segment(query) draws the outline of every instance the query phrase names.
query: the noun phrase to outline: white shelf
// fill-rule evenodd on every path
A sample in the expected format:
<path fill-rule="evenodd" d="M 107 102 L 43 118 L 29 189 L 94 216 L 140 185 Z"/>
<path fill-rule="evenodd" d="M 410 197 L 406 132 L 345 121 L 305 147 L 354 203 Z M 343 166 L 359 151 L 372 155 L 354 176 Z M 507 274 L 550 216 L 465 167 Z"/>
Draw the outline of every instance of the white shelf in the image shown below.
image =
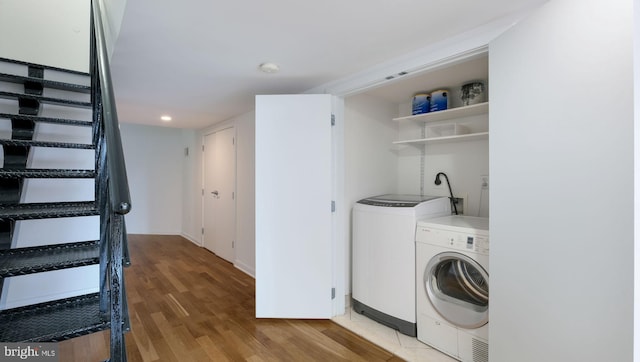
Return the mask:
<path fill-rule="evenodd" d="M 489 102 L 487 102 L 477 104 L 468 106 L 453 108 L 441 111 L 432 112 L 404 117 L 395 118 L 392 120 L 397 122 L 406 121 L 433 122 L 447 120 L 466 117 L 484 114 L 488 114 Z"/>
<path fill-rule="evenodd" d="M 488 113 L 489 105 L 488 101 L 483 103 L 440 111 L 404 117 L 394 118 L 393 121 L 400 122 L 420 122 L 425 124 L 427 138 L 395 141 L 393 144 L 400 145 L 413 145 L 431 143 L 438 143 L 462 141 L 471 141 L 475 140 L 488 139 L 488 132 L 480 132 L 466 133 L 466 126 L 460 125 L 467 122 L 460 122 L 460 118 L 486 114 Z M 436 124 L 426 126 L 427 123 L 439 122 L 440 121 L 446 121 Z M 451 134 L 441 136 L 440 133 L 449 133 Z M 449 125 L 451 129 L 447 129 L 445 125 Z"/>
<path fill-rule="evenodd" d="M 396 141 L 392 144 L 401 145 L 413 145 L 431 143 L 439 143 L 461 141 L 470 141 L 488 139 L 489 133 L 487 132 L 480 132 L 476 133 L 457 135 L 419 139 Z"/>

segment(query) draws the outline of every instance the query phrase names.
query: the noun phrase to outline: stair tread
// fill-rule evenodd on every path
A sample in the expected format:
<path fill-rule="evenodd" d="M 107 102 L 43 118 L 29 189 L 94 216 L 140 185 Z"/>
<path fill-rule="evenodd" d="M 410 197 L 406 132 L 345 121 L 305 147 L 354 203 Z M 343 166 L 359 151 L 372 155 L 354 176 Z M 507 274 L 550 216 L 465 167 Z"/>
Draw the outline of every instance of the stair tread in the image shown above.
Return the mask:
<path fill-rule="evenodd" d="M 89 241 L 50 245 L 34 247 L 0 250 L 0 278 L 15 276 L 90 265 L 99 264 L 99 240 L 93 241 Z"/>
<path fill-rule="evenodd" d="M 14 146 L 31 147 L 42 147 L 63 148 L 86 149 L 93 149 L 96 147 L 92 144 L 74 143 L 55 142 L 45 141 L 22 140 L 4 139 L 0 139 L 0 145 Z"/>
<path fill-rule="evenodd" d="M 0 91 L 0 98 L 17 99 L 19 98 L 32 99 L 36 100 L 42 103 L 57 104 L 70 106 L 90 108 L 93 104 L 90 102 L 86 102 L 66 99 L 43 96 L 25 94 L 12 92 Z"/>
<path fill-rule="evenodd" d="M 110 325 L 110 320 L 101 318 L 99 310 L 99 293 L 86 295 L 28 306 L 0 311 L 0 341 L 5 342 L 56 342 L 108 329 Z"/>
<path fill-rule="evenodd" d="M 11 204 L 0 204 L 0 221 L 11 220 L 25 220 L 34 219 L 55 218 L 99 215 L 95 201 L 83 201 L 81 202 L 47 203 L 33 203 Z"/>
<path fill-rule="evenodd" d="M 42 68 L 46 70 L 53 70 L 71 74 L 75 74 L 89 77 L 90 75 L 89 73 L 80 71 L 74 70 L 43 64 L 29 62 L 15 59 L 11 59 L 2 57 L 0 57 L 0 62 L 19 64 L 29 66 L 34 66 Z"/>
<path fill-rule="evenodd" d="M 29 120 L 35 122 L 51 123 L 71 125 L 84 126 L 92 126 L 94 122 L 90 121 L 71 119 L 60 118 L 46 117 L 27 115 L 14 114 L 6 113 L 0 113 L 0 118 L 22 120 Z"/>
<path fill-rule="evenodd" d="M 8 179 L 25 178 L 29 179 L 40 178 L 94 178 L 96 174 L 94 170 L 64 169 L 0 169 L 0 179 Z"/>
<path fill-rule="evenodd" d="M 49 80 L 45 79 L 32 77 L 28 77 L 4 73 L 0 73 L 0 81 L 5 81 L 14 83 L 23 84 L 26 82 L 32 82 L 41 83 L 44 87 L 56 89 L 85 93 L 90 93 L 91 89 L 90 85 L 86 85 L 71 83 Z"/>

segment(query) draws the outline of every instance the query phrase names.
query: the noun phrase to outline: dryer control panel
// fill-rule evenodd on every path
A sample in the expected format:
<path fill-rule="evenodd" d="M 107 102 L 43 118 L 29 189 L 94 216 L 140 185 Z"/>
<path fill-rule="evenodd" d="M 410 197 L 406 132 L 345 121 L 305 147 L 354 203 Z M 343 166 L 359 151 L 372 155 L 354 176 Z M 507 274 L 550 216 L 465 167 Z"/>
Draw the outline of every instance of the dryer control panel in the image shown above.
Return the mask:
<path fill-rule="evenodd" d="M 443 247 L 454 250 L 467 251 L 488 255 L 489 251 L 489 218 L 460 215 L 450 215 L 441 217 L 419 220 L 416 227 L 416 242 L 420 242 Z"/>
<path fill-rule="evenodd" d="M 489 254 L 489 238 L 488 236 L 475 233 L 456 232 L 418 225 L 416 232 L 416 241 L 428 244 L 445 247 L 449 248 L 453 250 L 470 251 L 482 254 Z"/>

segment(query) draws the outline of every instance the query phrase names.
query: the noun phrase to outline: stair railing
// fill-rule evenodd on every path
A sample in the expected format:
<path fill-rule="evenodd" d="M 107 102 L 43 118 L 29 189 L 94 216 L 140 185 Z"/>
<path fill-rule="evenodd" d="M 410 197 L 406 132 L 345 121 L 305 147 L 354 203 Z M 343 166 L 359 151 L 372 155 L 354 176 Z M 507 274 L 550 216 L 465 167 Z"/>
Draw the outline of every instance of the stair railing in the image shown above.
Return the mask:
<path fill-rule="evenodd" d="M 123 271 L 123 261 L 128 264 L 128 255 L 124 255 L 127 249 L 124 216 L 131 210 L 131 203 L 122 144 L 111 77 L 100 4 L 99 0 L 93 0 L 91 15 L 91 62 L 92 96 L 94 124 L 93 135 L 96 148 L 96 169 L 98 173 L 96 180 L 96 202 L 101 214 L 100 227 L 100 311 L 110 319 L 111 347 L 111 361 L 126 361 L 126 352 L 124 340 L 124 331 L 129 329 Z"/>
<path fill-rule="evenodd" d="M 131 203 L 126 170 L 119 126 L 115 103 L 108 57 L 104 33 L 99 4 L 99 0 L 93 0 L 92 4 L 94 24 L 93 29 L 95 33 L 93 37 L 96 43 L 94 48 L 98 74 L 100 82 L 100 88 L 102 95 L 103 120 L 104 126 L 105 136 L 107 140 L 107 157 L 111 162 L 109 167 L 110 185 L 110 200 L 113 209 L 116 213 L 124 215 L 130 211 Z"/>

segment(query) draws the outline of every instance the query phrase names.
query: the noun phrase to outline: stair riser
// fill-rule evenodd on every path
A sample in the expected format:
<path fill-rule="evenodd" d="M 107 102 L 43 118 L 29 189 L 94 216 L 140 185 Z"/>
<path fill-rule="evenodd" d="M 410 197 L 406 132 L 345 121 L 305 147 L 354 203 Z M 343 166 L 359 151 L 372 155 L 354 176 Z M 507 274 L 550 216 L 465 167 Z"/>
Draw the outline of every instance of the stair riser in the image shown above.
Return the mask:
<path fill-rule="evenodd" d="M 43 78 L 48 80 L 72 83 L 86 85 L 90 85 L 90 79 L 88 73 L 45 65 L 35 65 L 44 69 L 44 74 Z M 0 72 L 10 74 L 27 77 L 32 76 L 29 72 L 29 66 L 35 66 L 31 63 L 13 59 L 1 58 L 0 56 Z"/>
<path fill-rule="evenodd" d="M 89 102 L 85 102 L 52 97 L 42 96 L 25 95 L 21 93 L 7 92 L 0 92 L 0 98 L 8 99 L 11 100 L 28 99 L 42 103 L 61 105 L 72 107 L 89 108 L 92 106 Z"/>
<path fill-rule="evenodd" d="M 87 216 L 85 217 L 77 217 L 50 219 L 39 219 L 16 221 L 16 228 L 17 232 L 14 238 L 13 248 L 34 247 L 49 244 L 56 244 L 64 242 L 91 240 L 100 239 L 99 228 L 99 216 Z"/>
<path fill-rule="evenodd" d="M 69 82 L 38 78 L 33 75 L 28 76 L 24 76 L 6 73 L 0 71 L 0 83 L 16 84 L 22 86 L 24 85 L 25 92 L 29 94 L 42 94 L 42 89 L 52 89 L 75 93 L 78 94 L 90 94 L 91 89 L 84 79 L 78 79 L 69 81 Z M 73 98 L 74 94 L 69 96 Z"/>
<path fill-rule="evenodd" d="M 0 140 L 0 145 L 12 146 L 17 147 L 44 147 L 57 148 L 80 149 L 93 149 L 93 145 L 89 144 L 65 143 L 58 142 L 38 141 L 9 140 Z"/>
<path fill-rule="evenodd" d="M 95 181 L 92 179 L 29 179 L 24 181 L 22 203 L 62 202 L 92 200 L 95 198 Z"/>
<path fill-rule="evenodd" d="M 64 118 L 51 118 L 36 116 L 17 115 L 13 114 L 4 113 L 0 113 L 0 120 L 4 120 L 8 121 L 15 120 L 29 120 L 33 122 L 38 123 L 62 124 L 71 126 L 75 126 L 92 127 L 92 121 L 87 121 L 74 119 Z"/>
<path fill-rule="evenodd" d="M 22 248 L 15 248 L 8 250 L 0 250 L 0 278 L 4 278 L 77 267 L 99 264 L 99 241 L 95 241 L 59 244 L 51 246 L 47 245 L 38 247 Z"/>

